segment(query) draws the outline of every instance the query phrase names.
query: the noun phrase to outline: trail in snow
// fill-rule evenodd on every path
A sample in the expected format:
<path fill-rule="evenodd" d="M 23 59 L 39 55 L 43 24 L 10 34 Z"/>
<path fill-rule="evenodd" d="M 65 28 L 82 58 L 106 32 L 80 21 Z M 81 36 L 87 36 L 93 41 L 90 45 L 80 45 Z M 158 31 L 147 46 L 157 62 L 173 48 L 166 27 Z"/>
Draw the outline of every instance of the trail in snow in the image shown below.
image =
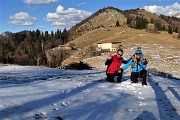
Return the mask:
<path fill-rule="evenodd" d="M 176 120 L 180 119 L 180 81 L 176 80 L 172 80 L 164 78 L 152 76 L 153 77 L 148 76 L 148 86 L 142 86 L 140 82 L 137 84 L 130 84 L 130 79 L 129 81 L 130 73 L 126 71 L 123 76 L 123 81 L 121 84 L 113 83 L 109 83 L 105 81 L 105 71 L 94 71 L 86 70 L 82 71 L 66 70 L 34 67 L 12 66 L 2 65 L 4 66 L 0 66 L 0 119 L 11 119 L 15 120 L 24 119 L 29 120 L 40 119 L 58 120 L 60 117 L 66 120 L 100 120 L 98 119 L 108 120 Z M 157 82 L 159 86 L 153 83 L 152 78 Z"/>

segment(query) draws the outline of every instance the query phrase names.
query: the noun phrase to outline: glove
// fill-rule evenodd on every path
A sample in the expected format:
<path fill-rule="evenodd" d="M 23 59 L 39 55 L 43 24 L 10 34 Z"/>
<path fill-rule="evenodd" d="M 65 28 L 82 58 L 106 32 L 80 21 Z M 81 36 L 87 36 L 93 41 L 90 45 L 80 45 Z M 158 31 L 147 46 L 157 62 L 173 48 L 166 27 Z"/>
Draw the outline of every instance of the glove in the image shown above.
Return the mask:
<path fill-rule="evenodd" d="M 147 65 L 148 63 L 147 59 L 145 57 L 143 64 L 143 65 Z"/>

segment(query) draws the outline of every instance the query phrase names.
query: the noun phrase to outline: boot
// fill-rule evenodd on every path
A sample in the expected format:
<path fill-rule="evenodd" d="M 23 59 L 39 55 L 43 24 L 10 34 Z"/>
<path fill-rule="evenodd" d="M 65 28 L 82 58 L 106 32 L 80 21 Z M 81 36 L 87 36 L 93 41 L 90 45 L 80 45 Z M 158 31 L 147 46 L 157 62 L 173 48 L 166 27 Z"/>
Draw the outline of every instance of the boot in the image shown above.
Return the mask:
<path fill-rule="evenodd" d="M 110 77 L 106 77 L 106 81 L 110 82 L 114 82 L 114 79 Z"/>
<path fill-rule="evenodd" d="M 147 85 L 146 76 L 145 74 L 142 78 L 142 86 L 145 85 Z"/>

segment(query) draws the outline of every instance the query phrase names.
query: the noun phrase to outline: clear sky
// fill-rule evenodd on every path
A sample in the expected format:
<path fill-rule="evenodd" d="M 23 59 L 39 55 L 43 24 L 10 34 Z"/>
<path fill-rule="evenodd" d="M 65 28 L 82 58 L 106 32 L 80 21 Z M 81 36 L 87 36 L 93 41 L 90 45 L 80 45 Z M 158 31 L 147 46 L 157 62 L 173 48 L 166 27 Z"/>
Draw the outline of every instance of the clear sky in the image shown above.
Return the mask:
<path fill-rule="evenodd" d="M 180 1 L 178 0 L 0 0 L 0 34 L 6 31 L 17 32 L 24 30 L 34 30 L 38 29 L 44 32 L 45 31 L 54 31 L 58 29 L 62 30 L 65 28 L 70 28 L 77 23 L 86 18 L 95 12 L 105 7 L 110 6 L 123 10 L 133 9 L 138 8 L 143 8 L 154 13 L 159 14 L 169 15 L 170 16 L 178 12 L 180 12 Z"/>

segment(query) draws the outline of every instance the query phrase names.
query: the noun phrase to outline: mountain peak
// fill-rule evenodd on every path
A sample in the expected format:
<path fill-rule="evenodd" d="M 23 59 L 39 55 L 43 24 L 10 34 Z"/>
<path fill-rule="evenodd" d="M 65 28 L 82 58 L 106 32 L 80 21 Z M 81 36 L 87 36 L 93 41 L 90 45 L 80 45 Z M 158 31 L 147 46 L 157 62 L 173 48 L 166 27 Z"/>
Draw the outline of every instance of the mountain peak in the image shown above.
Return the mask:
<path fill-rule="evenodd" d="M 172 16 L 175 17 L 180 18 L 180 12 L 179 12 L 175 14 Z"/>
<path fill-rule="evenodd" d="M 78 37 L 80 35 L 92 30 L 102 27 L 109 27 L 116 26 L 116 22 L 119 21 L 119 23 L 121 26 L 126 25 L 127 19 L 126 12 L 123 11 L 117 8 L 111 7 L 113 6 L 110 6 L 100 9 L 89 17 L 85 19 L 81 22 L 72 27 L 69 31 L 70 31 L 71 36 L 74 36 L 72 37 L 71 38 L 72 41 L 74 38 L 74 37 Z"/>

